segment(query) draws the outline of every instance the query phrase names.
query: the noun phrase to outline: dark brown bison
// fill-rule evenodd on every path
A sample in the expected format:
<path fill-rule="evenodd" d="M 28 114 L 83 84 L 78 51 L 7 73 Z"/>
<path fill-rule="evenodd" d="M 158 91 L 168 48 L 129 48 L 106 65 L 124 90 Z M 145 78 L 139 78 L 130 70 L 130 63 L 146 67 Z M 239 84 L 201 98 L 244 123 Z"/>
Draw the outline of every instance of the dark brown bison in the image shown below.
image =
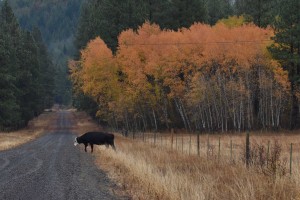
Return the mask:
<path fill-rule="evenodd" d="M 79 137 L 76 137 L 74 143 L 75 146 L 82 143 L 85 145 L 85 152 L 87 152 L 87 147 L 89 143 L 91 147 L 91 152 L 93 152 L 93 145 L 106 145 L 107 148 L 110 145 L 115 151 L 114 140 L 114 135 L 110 133 L 98 132 L 88 132 Z"/>

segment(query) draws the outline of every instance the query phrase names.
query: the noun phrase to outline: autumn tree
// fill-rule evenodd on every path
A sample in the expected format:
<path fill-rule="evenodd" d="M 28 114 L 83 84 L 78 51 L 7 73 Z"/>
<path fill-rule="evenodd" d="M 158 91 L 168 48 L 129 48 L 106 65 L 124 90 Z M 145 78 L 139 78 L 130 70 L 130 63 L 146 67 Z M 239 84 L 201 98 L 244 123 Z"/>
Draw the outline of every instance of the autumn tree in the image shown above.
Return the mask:
<path fill-rule="evenodd" d="M 270 37 L 274 34 L 271 29 L 263 29 L 251 24 L 245 24 L 241 22 L 243 18 L 235 18 L 221 21 L 213 27 L 202 24 L 194 24 L 188 29 L 182 29 L 178 32 L 167 30 L 161 30 L 159 26 L 148 22 L 139 27 L 137 31 L 130 29 L 121 33 L 118 39 L 118 49 L 115 56 L 110 52 L 101 39 L 92 40 L 82 52 L 79 67 L 71 75 L 76 77 L 73 82 L 81 82 L 80 89 L 98 101 L 99 109 L 98 113 L 114 127 L 125 127 L 131 130 L 156 130 L 160 128 L 183 127 L 187 130 L 220 131 L 234 130 L 239 131 L 260 128 L 277 128 L 281 126 L 283 113 L 288 100 L 288 94 L 289 84 L 286 73 L 277 61 L 273 60 L 266 48 L 271 42 Z"/>
<path fill-rule="evenodd" d="M 75 91 L 80 93 L 81 91 L 86 95 L 92 98 L 98 105 L 98 112 L 95 114 L 103 120 L 111 120 L 110 115 L 111 111 L 110 107 L 116 99 L 119 93 L 118 80 L 118 69 L 113 57 L 112 52 L 100 38 L 96 38 L 95 40 L 90 41 L 85 49 L 81 51 L 81 57 L 79 62 L 74 61 L 70 61 L 69 65 L 71 69 L 72 77 L 73 82 L 75 86 Z"/>
<path fill-rule="evenodd" d="M 196 115 L 195 118 L 199 117 L 199 126 L 209 130 L 219 129 L 224 130 L 232 129 L 240 131 L 240 130 L 251 129 L 261 127 L 278 127 L 280 121 L 275 124 L 275 112 L 281 116 L 282 110 L 274 110 L 283 106 L 283 102 L 282 93 L 286 94 L 287 87 L 284 83 L 288 82 L 286 78 L 286 73 L 280 70 L 280 65 L 271 59 L 270 55 L 266 52 L 266 47 L 273 32 L 268 29 L 261 29 L 252 25 L 230 28 L 228 28 L 221 23 L 213 27 L 210 33 L 206 39 L 207 46 L 204 52 L 206 63 L 204 68 L 196 73 L 199 82 L 194 87 L 196 91 L 199 89 L 200 95 L 192 91 L 191 95 L 197 95 L 202 101 L 198 104 L 199 116 Z M 259 102 L 258 115 L 254 114 L 255 108 L 254 104 L 257 97 Z M 254 91 L 257 85 L 259 89 L 258 93 Z M 276 101 L 280 106 L 274 106 Z M 282 95 L 276 95 L 277 91 Z M 258 80 L 254 79 L 257 74 Z"/>

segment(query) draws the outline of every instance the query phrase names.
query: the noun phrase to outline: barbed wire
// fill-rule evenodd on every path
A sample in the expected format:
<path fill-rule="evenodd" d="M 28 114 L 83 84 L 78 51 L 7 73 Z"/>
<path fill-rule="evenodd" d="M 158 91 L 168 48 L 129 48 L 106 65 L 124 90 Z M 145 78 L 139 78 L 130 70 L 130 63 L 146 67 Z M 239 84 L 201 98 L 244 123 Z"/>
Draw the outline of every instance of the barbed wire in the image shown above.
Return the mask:
<path fill-rule="evenodd" d="M 108 43 L 100 44 L 98 45 L 105 45 L 111 47 L 130 46 L 156 46 L 154 45 L 160 46 L 185 45 L 189 45 L 214 44 L 261 44 L 270 42 L 274 41 L 273 42 L 275 41 L 270 39 L 267 39 L 263 40 L 247 40 L 221 41 L 208 41 L 190 42 L 179 42 L 161 43 L 132 43 L 122 42 L 119 44 Z M 88 42 L 86 45 L 81 48 L 85 49 L 88 45 Z M 91 41 L 95 39 L 90 40 Z"/>
<path fill-rule="evenodd" d="M 247 43 L 253 43 L 257 44 L 258 43 L 260 44 L 270 42 L 274 40 L 236 40 L 234 41 L 210 41 L 192 42 L 187 42 L 169 43 L 121 43 L 121 45 L 133 46 L 138 45 L 144 46 L 159 45 L 191 45 L 208 44 L 230 44 Z"/>

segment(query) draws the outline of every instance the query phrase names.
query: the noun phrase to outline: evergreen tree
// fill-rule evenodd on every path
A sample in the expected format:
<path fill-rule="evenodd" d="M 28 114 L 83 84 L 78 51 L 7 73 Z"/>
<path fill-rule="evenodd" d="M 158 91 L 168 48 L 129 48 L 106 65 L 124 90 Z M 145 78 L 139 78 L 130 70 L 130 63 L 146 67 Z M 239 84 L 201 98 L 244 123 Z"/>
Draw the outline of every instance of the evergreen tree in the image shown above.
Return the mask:
<path fill-rule="evenodd" d="M 274 57 L 281 62 L 284 69 L 288 71 L 291 84 L 292 107 L 290 119 L 291 123 L 291 128 L 296 128 L 299 124 L 299 100 L 297 96 L 299 95 L 300 77 L 300 11 L 300 0 L 291 0 L 287 1 L 281 0 L 278 3 L 278 14 L 275 21 L 273 25 L 275 30 L 275 35 L 273 38 L 276 43 L 270 46 L 270 50 Z"/>
<path fill-rule="evenodd" d="M 41 113 L 42 109 L 45 108 L 50 107 L 54 102 L 54 94 L 55 84 L 54 79 L 56 75 L 56 71 L 48 54 L 46 46 L 43 41 L 42 36 L 40 31 L 36 26 L 33 30 L 32 34 L 37 47 L 37 54 L 39 69 L 40 70 L 38 83 L 39 81 L 39 96 L 42 98 L 39 98 L 40 102 L 40 104 L 39 102 L 40 107 L 37 112 Z"/>
<path fill-rule="evenodd" d="M 206 0 L 206 5 L 208 14 L 208 18 L 207 20 L 210 25 L 214 25 L 217 21 L 223 18 L 227 18 L 227 17 L 232 15 L 233 13 L 233 7 L 230 0 Z"/>
<path fill-rule="evenodd" d="M 70 94 L 71 88 L 69 87 L 70 83 L 67 77 L 67 61 L 70 56 L 74 54 L 75 50 L 73 41 L 77 26 L 81 3 L 85 0 L 68 0 L 64 1 L 44 0 L 43 1 L 37 0 L 8 0 L 9 3 L 13 9 L 19 21 L 22 28 L 32 31 L 34 27 L 38 27 L 43 37 L 43 42 L 45 43 L 54 65 L 57 76 L 55 78 L 55 93 L 56 99 L 60 99 L 60 103 L 68 104 L 71 99 Z"/>
<path fill-rule="evenodd" d="M 20 32 L 17 21 L 7 1 L 5 1 L 1 7 L 0 16 L 0 129 L 4 129 L 18 123 L 20 119 L 20 108 L 17 102 L 17 98 L 19 90 L 15 87 L 16 81 L 16 73 L 17 67 L 16 56 L 16 48 L 19 41 L 19 36 Z"/>
<path fill-rule="evenodd" d="M 42 42 L 40 34 L 34 33 L 35 39 L 30 32 L 21 30 L 12 10 L 7 1 L 6 1 L 1 5 L 0 18 L 0 100 L 0 130 L 10 130 L 25 126 L 29 120 L 41 113 L 45 107 L 52 104 L 54 83 L 53 82 L 53 68 L 47 53 L 45 46 Z"/>
<path fill-rule="evenodd" d="M 114 52 L 117 47 L 117 38 L 121 31 L 129 28 L 133 28 L 135 29 L 144 22 L 147 18 L 148 13 L 145 6 L 144 1 L 136 1 L 128 0 L 124 1 L 112 0 L 94 0 L 88 2 L 83 6 L 79 22 L 77 35 L 76 40 L 76 45 L 79 50 L 84 47 L 89 40 L 94 38 L 99 35 Z"/>
<path fill-rule="evenodd" d="M 171 1 L 153 0 L 149 0 L 148 3 L 148 12 L 147 17 L 148 15 L 148 20 L 153 23 L 158 23 L 159 21 L 159 25 L 164 29 L 165 28 L 171 29 L 173 27 L 171 26 L 173 19 L 174 21 L 173 16 L 174 6 L 172 6 L 172 2 Z"/>
<path fill-rule="evenodd" d="M 172 0 L 174 1 L 170 1 L 171 5 L 172 21 L 165 27 L 171 29 L 176 30 L 179 28 L 186 27 L 186 28 L 190 27 L 193 23 L 198 22 L 205 22 L 207 19 L 207 12 L 205 6 L 205 4 L 203 0 Z M 160 20 L 162 19 L 157 19 L 159 20 L 155 22 L 161 25 Z M 167 12 L 168 15 L 171 12 Z"/>
<path fill-rule="evenodd" d="M 25 30 L 22 34 L 22 39 L 20 43 L 20 47 L 18 50 L 18 56 L 19 66 L 17 79 L 17 83 L 16 85 L 20 92 L 18 99 L 18 103 L 20 106 L 21 111 L 22 125 L 26 125 L 29 120 L 33 118 L 38 109 L 39 103 L 40 103 L 39 98 L 41 98 L 38 93 L 39 89 L 39 75 L 40 75 L 37 51 L 37 48 L 32 37 L 31 33 Z"/>
<path fill-rule="evenodd" d="M 249 20 L 253 21 L 254 23 L 260 27 L 266 27 L 266 26 L 271 24 L 273 19 L 276 14 L 276 8 L 278 7 L 277 2 L 277 0 L 236 0 L 235 3 L 236 14 L 239 15 L 244 15 L 248 16 Z"/>
<path fill-rule="evenodd" d="M 192 26 L 191 25 L 196 22 L 203 22 L 207 20 L 207 14 L 204 1 L 202 0 L 172 0 L 174 1 L 164 0 L 160 1 L 156 0 L 141 0 L 137 1 L 129 0 L 124 1 L 112 0 L 93 0 L 87 2 L 83 5 L 79 22 L 76 38 L 76 46 L 78 50 L 82 49 L 90 39 L 94 39 L 96 36 L 100 36 L 115 53 L 117 46 L 117 38 L 121 31 L 131 28 L 135 30 L 147 20 L 153 23 L 159 24 L 163 29 L 168 28 L 166 29 L 178 30 L 179 28 Z M 80 53 L 77 53 L 77 58 Z"/>

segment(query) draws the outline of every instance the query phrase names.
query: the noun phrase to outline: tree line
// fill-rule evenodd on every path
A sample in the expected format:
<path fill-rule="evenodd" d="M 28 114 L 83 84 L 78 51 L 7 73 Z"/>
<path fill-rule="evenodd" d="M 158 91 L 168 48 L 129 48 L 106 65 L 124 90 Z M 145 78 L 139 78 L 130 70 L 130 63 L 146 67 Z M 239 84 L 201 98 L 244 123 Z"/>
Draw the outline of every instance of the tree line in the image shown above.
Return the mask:
<path fill-rule="evenodd" d="M 269 29 L 258 28 L 252 24 L 229 28 L 221 22 L 212 27 L 202 24 L 194 24 L 188 29 L 183 29 L 179 32 L 162 30 L 156 25 L 147 23 L 140 27 L 136 32 L 130 29 L 121 33 L 119 37 L 118 48 L 115 56 L 100 38 L 90 41 L 85 49 L 81 50 L 81 59 L 77 62 L 70 62 L 71 74 L 75 87 L 91 97 L 98 105 L 98 110 L 96 114 L 99 118 L 108 122 L 114 127 L 124 126 L 130 130 L 157 130 L 162 128 L 183 127 L 187 130 L 220 131 L 234 130 L 238 131 L 257 128 L 279 128 L 282 124 L 285 108 L 289 100 L 287 97 L 289 88 L 287 72 L 282 69 L 277 61 L 273 60 L 269 54 L 265 52 L 273 32 Z"/>
<path fill-rule="evenodd" d="M 43 40 L 46 45 L 52 61 L 57 71 L 57 75 L 55 78 L 55 89 L 54 93 L 56 102 L 62 104 L 69 104 L 71 101 L 71 84 L 68 78 L 67 59 L 73 55 L 75 50 L 73 42 L 80 11 L 80 7 L 83 0 L 66 0 L 62 1 L 52 0 L 9 0 L 9 4 L 12 8 L 17 18 L 21 28 L 32 31 L 34 27 L 38 27 L 42 34 Z"/>
<path fill-rule="evenodd" d="M 55 72 L 40 32 L 37 28 L 33 28 L 32 32 L 21 29 L 17 20 L 12 10 L 7 1 L 4 1 L 1 6 L 0 15 L 0 130 L 11 130 L 26 126 L 29 120 L 38 115 L 47 107 L 51 106 L 53 103 L 54 78 Z"/>
<path fill-rule="evenodd" d="M 295 0 L 286 2 L 281 0 L 263 0 L 251 1 L 243 0 L 229 1 L 225 0 L 203 1 L 194 0 L 188 1 L 126 1 L 119 5 L 117 1 L 93 0 L 84 5 L 79 23 L 76 43 L 78 50 L 75 60 L 70 62 L 71 73 L 74 89 L 74 105 L 116 128 L 124 127 L 129 130 L 156 130 L 176 127 L 188 130 L 219 131 L 261 129 L 296 128 L 299 123 L 299 80 L 300 75 L 299 52 L 299 2 Z M 235 14 L 243 17 L 227 17 Z"/>

